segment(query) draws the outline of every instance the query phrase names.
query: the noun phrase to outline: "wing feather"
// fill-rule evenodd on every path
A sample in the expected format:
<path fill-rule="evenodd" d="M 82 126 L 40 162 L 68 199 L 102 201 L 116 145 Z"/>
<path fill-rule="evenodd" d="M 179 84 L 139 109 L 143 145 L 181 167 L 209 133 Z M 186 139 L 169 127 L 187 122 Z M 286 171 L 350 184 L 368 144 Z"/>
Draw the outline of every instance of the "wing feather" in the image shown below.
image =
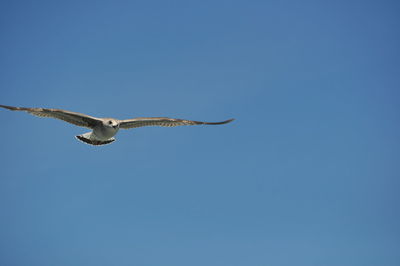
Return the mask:
<path fill-rule="evenodd" d="M 97 118 L 83 114 L 69 111 L 60 109 L 38 108 L 14 107 L 12 106 L 0 105 L 0 107 L 8 109 L 14 111 L 25 111 L 33 115 L 41 117 L 47 117 L 59 119 L 74 125 L 93 129 L 91 128 L 95 127 L 99 123 L 101 123 L 101 119 Z"/>
<path fill-rule="evenodd" d="M 125 129 L 127 129 L 148 126 L 154 126 L 171 127 L 187 125 L 216 125 L 225 124 L 230 122 L 234 120 L 235 119 L 231 119 L 219 122 L 205 122 L 188 120 L 163 117 L 146 117 L 142 118 L 135 118 L 131 119 L 123 120 L 120 121 L 120 128 Z"/>

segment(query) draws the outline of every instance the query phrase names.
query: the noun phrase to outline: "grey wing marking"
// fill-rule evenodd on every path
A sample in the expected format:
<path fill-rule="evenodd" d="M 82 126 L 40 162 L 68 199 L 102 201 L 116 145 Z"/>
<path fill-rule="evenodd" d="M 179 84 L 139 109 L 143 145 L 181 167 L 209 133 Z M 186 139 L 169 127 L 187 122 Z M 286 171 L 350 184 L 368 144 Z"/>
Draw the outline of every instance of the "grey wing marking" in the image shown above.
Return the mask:
<path fill-rule="evenodd" d="M 206 122 L 186 120 L 163 117 L 149 117 L 147 118 L 138 118 L 123 120 L 120 121 L 120 128 L 125 129 L 135 128 L 139 127 L 148 126 L 154 126 L 171 127 L 187 125 L 216 125 L 225 124 L 230 122 L 234 120 L 235 119 L 230 119 L 225 121 L 217 122 Z"/>
<path fill-rule="evenodd" d="M 83 114 L 69 111 L 60 109 L 36 108 L 17 107 L 2 105 L 0 107 L 8 109 L 14 111 L 25 111 L 33 115 L 41 117 L 49 117 L 59 119 L 75 125 L 88 128 L 92 128 L 102 121 L 101 119 L 93 117 Z"/>

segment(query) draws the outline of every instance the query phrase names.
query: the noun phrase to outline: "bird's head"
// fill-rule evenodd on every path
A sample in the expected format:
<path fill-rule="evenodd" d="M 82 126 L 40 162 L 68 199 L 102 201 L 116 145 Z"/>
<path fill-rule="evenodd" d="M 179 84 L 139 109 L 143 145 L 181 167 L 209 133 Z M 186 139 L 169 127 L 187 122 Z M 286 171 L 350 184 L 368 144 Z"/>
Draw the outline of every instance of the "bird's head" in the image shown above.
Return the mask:
<path fill-rule="evenodd" d="M 111 118 L 107 118 L 109 119 L 105 119 L 103 122 L 103 125 L 106 127 L 117 129 L 119 128 L 119 122 L 116 120 Z"/>

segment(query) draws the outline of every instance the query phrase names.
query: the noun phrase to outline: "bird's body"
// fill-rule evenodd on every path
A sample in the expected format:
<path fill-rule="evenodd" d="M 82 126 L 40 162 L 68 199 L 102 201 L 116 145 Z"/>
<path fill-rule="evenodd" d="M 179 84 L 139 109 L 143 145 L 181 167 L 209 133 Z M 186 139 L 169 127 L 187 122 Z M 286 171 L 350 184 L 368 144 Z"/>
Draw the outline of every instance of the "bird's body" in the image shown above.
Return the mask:
<path fill-rule="evenodd" d="M 104 123 L 100 123 L 93 128 L 93 133 L 92 133 L 97 139 L 102 140 L 107 140 L 114 136 L 119 130 L 119 121 L 111 118 L 106 118 Z"/>
<path fill-rule="evenodd" d="M 119 130 L 119 124 L 120 124 L 118 120 L 111 118 L 105 118 L 103 122 L 95 126 L 92 131 L 75 137 L 79 138 L 78 139 L 86 143 L 94 145 L 100 145 L 107 144 L 112 142 L 116 139 L 114 138 L 113 138 L 117 133 Z"/>
<path fill-rule="evenodd" d="M 95 145 L 101 145 L 108 144 L 116 140 L 114 137 L 116 135 L 120 128 L 127 129 L 148 126 L 156 126 L 171 127 L 185 125 L 214 125 L 225 124 L 234 120 L 232 119 L 220 122 L 204 122 L 163 117 L 152 117 L 136 118 L 124 120 L 120 120 L 112 118 L 98 118 L 79 113 L 69 111 L 60 109 L 36 108 L 17 107 L 2 105 L 0 107 L 14 111 L 24 111 L 40 117 L 49 117 L 59 119 L 78 126 L 88 128 L 92 130 L 92 131 L 75 137 L 80 140 L 88 144 Z"/>

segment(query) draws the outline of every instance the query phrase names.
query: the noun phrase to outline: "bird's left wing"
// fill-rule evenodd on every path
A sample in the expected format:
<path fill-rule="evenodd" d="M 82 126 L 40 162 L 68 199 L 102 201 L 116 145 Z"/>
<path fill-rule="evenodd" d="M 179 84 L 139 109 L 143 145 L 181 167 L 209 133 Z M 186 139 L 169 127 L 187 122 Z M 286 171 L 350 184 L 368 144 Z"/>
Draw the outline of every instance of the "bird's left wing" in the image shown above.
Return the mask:
<path fill-rule="evenodd" d="M 17 107 L 2 105 L 0 107 L 8 109 L 14 111 L 25 111 L 33 115 L 41 117 L 49 117 L 59 119 L 78 126 L 90 128 L 92 129 L 94 127 L 99 123 L 101 123 L 101 119 L 97 118 L 83 114 L 69 111 L 60 109 L 36 108 Z"/>
<path fill-rule="evenodd" d="M 154 126 L 171 127 L 187 125 L 216 125 L 225 124 L 230 122 L 234 120 L 235 119 L 230 119 L 225 121 L 217 122 L 206 122 L 186 120 L 163 117 L 148 117 L 146 118 L 136 118 L 124 120 L 120 120 L 120 128 L 125 129 L 135 128 L 139 127 L 148 126 Z"/>

